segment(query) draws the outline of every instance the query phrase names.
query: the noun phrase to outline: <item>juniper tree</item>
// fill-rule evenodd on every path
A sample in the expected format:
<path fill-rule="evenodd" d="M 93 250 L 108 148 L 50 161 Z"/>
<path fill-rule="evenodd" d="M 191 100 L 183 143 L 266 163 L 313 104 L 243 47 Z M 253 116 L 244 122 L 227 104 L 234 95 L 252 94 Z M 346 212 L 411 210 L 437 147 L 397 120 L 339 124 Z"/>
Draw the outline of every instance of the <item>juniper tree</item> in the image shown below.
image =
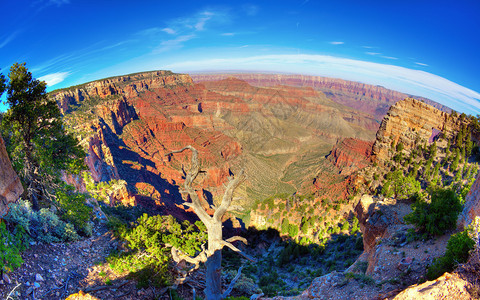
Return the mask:
<path fill-rule="evenodd" d="M 66 170 L 74 174 L 84 168 L 83 161 L 85 154 L 74 137 L 66 132 L 63 126 L 60 111 L 55 101 L 48 98 L 46 92 L 46 83 L 33 78 L 24 63 L 15 63 L 10 69 L 6 86 L 7 93 L 6 102 L 9 108 L 2 118 L 1 126 L 14 167 L 25 185 L 26 195 L 35 209 L 39 209 L 39 201 L 52 199 L 54 188 L 59 187 L 61 171 Z M 0 81 L 0 89 L 5 86 L 3 77 Z"/>

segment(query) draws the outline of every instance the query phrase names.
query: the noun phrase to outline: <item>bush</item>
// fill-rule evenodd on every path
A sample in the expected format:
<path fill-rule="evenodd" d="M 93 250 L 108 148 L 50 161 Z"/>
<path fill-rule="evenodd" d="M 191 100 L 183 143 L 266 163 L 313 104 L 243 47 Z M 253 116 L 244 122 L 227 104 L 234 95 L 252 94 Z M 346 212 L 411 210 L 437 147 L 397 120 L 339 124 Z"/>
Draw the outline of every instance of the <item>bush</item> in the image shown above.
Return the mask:
<path fill-rule="evenodd" d="M 24 230 L 21 226 L 17 225 L 13 233 L 12 233 L 7 230 L 5 222 L 0 222 L 0 273 L 6 272 L 10 272 L 16 268 L 20 267 L 23 262 L 20 252 L 23 251 L 28 244 L 28 240 L 26 234 Z"/>
<path fill-rule="evenodd" d="M 447 243 L 447 247 L 445 255 L 434 260 L 433 264 L 429 267 L 426 275 L 428 280 L 433 280 L 441 276 L 446 272 L 450 272 L 454 269 L 457 264 L 461 263 L 465 263 L 468 259 L 469 255 L 469 251 L 473 249 L 474 245 L 474 241 L 469 237 L 468 230 L 466 230 L 452 235 Z"/>
<path fill-rule="evenodd" d="M 444 188 L 436 188 L 431 191 L 431 200 L 429 203 L 419 195 L 416 200 L 412 205 L 412 212 L 404 217 L 405 222 L 409 224 L 414 224 L 418 229 L 431 235 L 442 235 L 445 231 L 455 228 L 457 217 L 461 209 L 460 200 L 453 190 Z"/>
<path fill-rule="evenodd" d="M 56 194 L 61 215 L 61 219 L 72 224 L 79 233 L 85 236 L 92 236 L 93 225 L 90 221 L 92 214 L 93 209 L 85 204 L 86 195 L 79 193 L 75 192 L 73 187 L 67 185 L 56 191 L 58 192 Z"/>
<path fill-rule="evenodd" d="M 169 246 L 173 246 L 180 250 L 186 254 L 192 256 L 201 250 L 201 245 L 205 243 L 207 238 L 206 230 L 203 224 L 198 221 L 193 225 L 186 221 L 179 223 L 171 216 L 150 216 L 143 214 L 137 221 L 136 227 L 128 231 L 124 231 L 122 238 L 126 240 L 130 249 L 127 253 L 119 254 L 114 253 L 107 260 L 113 269 L 120 272 L 129 271 L 132 277 L 137 278 L 139 287 L 145 287 L 149 285 L 160 286 L 168 285 L 170 281 L 170 277 L 168 268 L 171 257 Z"/>
<path fill-rule="evenodd" d="M 5 216 L 5 220 L 10 223 L 21 226 L 33 239 L 43 242 L 48 243 L 66 241 L 72 241 L 80 239 L 80 238 L 72 224 L 62 221 L 57 215 L 47 208 L 43 208 L 39 211 L 34 211 L 29 201 L 20 200 L 16 203 L 10 204 L 9 213 Z"/>

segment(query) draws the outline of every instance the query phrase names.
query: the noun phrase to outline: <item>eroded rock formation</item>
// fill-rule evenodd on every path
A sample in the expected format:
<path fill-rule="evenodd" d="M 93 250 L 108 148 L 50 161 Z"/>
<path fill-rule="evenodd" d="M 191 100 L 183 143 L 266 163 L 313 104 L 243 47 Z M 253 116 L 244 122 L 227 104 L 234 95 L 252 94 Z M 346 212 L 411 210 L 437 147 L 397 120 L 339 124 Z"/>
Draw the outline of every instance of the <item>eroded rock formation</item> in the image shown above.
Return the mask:
<path fill-rule="evenodd" d="M 459 130 L 463 123 L 460 119 L 440 110 L 421 101 L 410 98 L 398 102 L 390 108 L 387 114 L 384 118 L 376 135 L 376 140 L 373 146 L 373 154 L 376 161 L 381 162 L 388 161 L 394 154 L 394 146 L 400 143 L 404 145 L 405 152 L 425 142 L 431 143 L 436 135 L 441 133 L 446 137 L 450 137 Z"/>
<path fill-rule="evenodd" d="M 55 91 L 50 94 L 57 102 L 65 114 L 66 123 L 77 134 L 88 153 L 87 162 L 95 181 L 126 180 L 127 202 L 136 203 L 152 198 L 156 204 L 174 203 L 177 208 L 181 200 L 178 185 L 182 180 L 182 165 L 189 163 L 183 154 L 173 158 L 164 156 L 171 150 L 191 145 L 199 150 L 204 173 L 199 177 L 199 189 L 207 188 L 211 193 L 204 191 L 205 203 L 213 201 L 220 192 L 229 173 L 241 167 L 245 168 L 249 179 L 244 187 L 239 188 L 240 205 L 248 204 L 248 198 L 263 199 L 283 190 L 278 190 L 278 182 L 282 182 L 284 191 L 304 188 L 303 183 L 309 182 L 308 190 L 314 188 L 310 179 L 322 168 L 326 155 L 336 141 L 349 137 L 372 141 L 376 122 L 372 117 L 331 101 L 323 94 L 311 88 L 299 88 L 283 86 L 272 88 L 259 88 L 237 79 L 227 79 L 217 82 L 194 84 L 189 76 L 163 71 L 129 75 L 107 79 L 64 90 Z"/>
<path fill-rule="evenodd" d="M 203 74 L 191 75 L 194 82 L 215 81 L 233 77 L 243 80 L 254 86 L 267 87 L 284 85 L 300 87 L 310 87 L 318 91 L 324 92 L 329 98 L 336 102 L 353 108 L 356 110 L 370 114 L 377 120 L 381 120 L 388 110 L 390 106 L 399 101 L 412 96 L 403 93 L 384 88 L 385 87 L 365 84 L 358 82 L 344 80 L 336 78 L 330 78 L 326 77 L 286 74 L 241 74 Z M 424 101 L 444 111 L 451 112 L 449 108 L 428 99 L 419 97 L 414 97 Z"/>
<path fill-rule="evenodd" d="M 0 135 L 0 216 L 3 216 L 7 212 L 9 203 L 14 202 L 20 197 L 24 190 L 19 178 L 14 170 L 12 166 L 6 150 L 3 138 Z"/>
<path fill-rule="evenodd" d="M 334 147 L 331 152 L 326 158 L 336 166 L 339 170 L 339 173 L 343 175 L 349 175 L 354 172 L 362 168 L 366 167 L 369 163 L 369 159 L 372 153 L 372 147 L 373 143 L 371 142 L 359 140 L 359 139 L 348 138 L 338 142 Z"/>
<path fill-rule="evenodd" d="M 467 195 L 465 199 L 464 209 L 459 216 L 457 224 L 460 229 L 464 228 L 471 224 L 475 217 L 480 216 L 480 173 L 476 179 Z"/>

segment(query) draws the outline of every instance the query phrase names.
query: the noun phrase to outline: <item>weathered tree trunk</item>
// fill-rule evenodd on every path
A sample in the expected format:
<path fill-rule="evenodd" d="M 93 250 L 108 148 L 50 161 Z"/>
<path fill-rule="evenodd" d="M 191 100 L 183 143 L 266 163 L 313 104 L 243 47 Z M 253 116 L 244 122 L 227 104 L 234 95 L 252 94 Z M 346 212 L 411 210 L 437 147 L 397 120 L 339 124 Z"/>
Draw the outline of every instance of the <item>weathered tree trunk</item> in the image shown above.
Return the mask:
<path fill-rule="evenodd" d="M 221 278 L 222 269 L 221 264 L 222 256 L 221 251 L 224 246 L 226 246 L 242 255 L 253 262 L 254 259 L 245 254 L 231 243 L 239 240 L 246 243 L 244 238 L 236 236 L 224 241 L 222 234 L 222 219 L 231 203 L 234 190 L 244 178 L 244 174 L 243 170 L 235 177 L 230 177 L 223 197 L 220 206 L 214 208 L 215 212 L 211 217 L 202 206 L 199 197 L 192 184 L 200 171 L 198 157 L 198 151 L 190 145 L 179 150 L 173 151 L 167 155 L 174 153 L 182 152 L 187 149 L 192 151 L 191 169 L 185 173 L 185 179 L 184 188 L 189 195 L 192 202 L 188 204 L 193 208 L 196 214 L 205 225 L 207 229 L 208 239 L 208 248 L 193 258 L 180 254 L 178 250 L 172 247 L 172 257 L 177 261 L 183 259 L 190 263 L 194 264 L 197 269 L 200 262 L 204 262 L 206 266 L 206 282 L 205 295 L 207 300 L 219 300 L 227 297 L 233 286 L 235 280 L 231 282 L 229 288 L 223 293 Z"/>
<path fill-rule="evenodd" d="M 222 246 L 220 241 L 223 241 L 222 234 L 222 223 L 214 223 L 207 227 L 208 239 L 208 250 L 211 254 L 205 263 L 206 267 L 206 287 L 205 291 L 206 299 L 210 299 L 215 300 L 222 299 L 221 269 L 222 254 L 221 251 Z"/>

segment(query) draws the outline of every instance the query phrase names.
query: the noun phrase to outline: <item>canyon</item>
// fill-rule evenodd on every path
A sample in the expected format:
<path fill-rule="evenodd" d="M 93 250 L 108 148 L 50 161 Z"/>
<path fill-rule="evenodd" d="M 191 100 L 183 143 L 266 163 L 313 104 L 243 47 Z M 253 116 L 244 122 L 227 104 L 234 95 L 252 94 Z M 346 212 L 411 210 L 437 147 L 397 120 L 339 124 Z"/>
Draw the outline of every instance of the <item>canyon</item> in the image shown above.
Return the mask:
<path fill-rule="evenodd" d="M 294 74 L 271 74 L 249 73 L 239 73 L 219 74 L 214 73 L 210 74 L 194 74 L 190 75 L 194 82 L 217 81 L 231 77 L 237 78 L 245 81 L 254 86 L 261 87 L 271 87 L 284 85 L 298 87 L 310 87 L 317 91 L 323 92 L 327 97 L 333 101 L 371 115 L 379 122 L 387 112 L 390 106 L 399 101 L 409 97 L 413 97 L 439 109 L 446 112 L 451 112 L 450 108 L 426 98 L 414 96 L 385 88 L 381 86 L 367 84 L 335 78 Z"/>
<path fill-rule="evenodd" d="M 153 71 L 109 78 L 51 92 L 48 96 L 56 101 L 62 112 L 67 129 L 75 134 L 87 153 L 86 163 L 94 183 L 111 183 L 107 205 L 143 206 L 153 213 L 169 214 L 181 219 L 195 219 L 191 209 L 184 201 L 182 187 L 185 172 L 190 166 L 189 154 L 169 154 L 190 144 L 199 151 L 202 172 L 194 185 L 209 214 L 222 194 L 227 177 L 244 169 L 248 180 L 236 191 L 235 200 L 228 215 L 234 227 L 252 226 L 262 234 L 262 229 L 275 228 L 285 239 L 294 238 L 298 245 L 306 245 L 310 242 L 323 248 L 318 260 L 321 265 L 317 276 L 296 299 L 330 298 L 392 298 L 403 289 L 424 277 L 427 266 L 444 253 L 449 234 L 432 241 L 407 241 L 407 232 L 414 227 L 405 223 L 403 217 L 411 211 L 409 202 L 373 195 L 379 182 L 386 174 L 381 170 L 389 168 L 395 153 L 393 145 L 403 144 L 402 153 L 407 156 L 420 145 L 430 145 L 441 138 L 454 138 L 458 131 L 469 123 L 466 117 L 448 113 L 448 109 L 439 105 L 432 107 L 428 99 L 417 100 L 387 89 L 334 79 L 295 75 L 240 74 L 239 78 L 223 75 L 193 75 L 177 74 L 167 71 Z M 0 213 L 24 191 L 11 165 L 0 136 Z M 435 287 L 435 293 L 446 295 L 460 291 L 468 300 L 467 283 L 448 273 L 437 281 L 411 287 L 398 295 L 398 300 L 424 295 L 423 289 Z M 465 197 L 465 205 L 458 222 L 458 228 L 465 228 L 479 213 L 480 176 Z M 274 269 L 270 256 L 284 252 L 274 239 L 256 243 L 266 269 Z M 78 191 L 87 191 L 85 179 L 64 173 L 63 180 L 74 185 Z M 291 281 L 300 286 L 298 277 L 290 273 Z M 129 293 L 137 292 L 133 283 L 129 283 Z M 354 252 L 347 261 L 342 252 Z M 288 268 L 297 273 L 296 261 Z M 358 225 L 363 235 L 350 229 Z M 455 292 L 449 290 L 452 281 L 456 284 Z M 303 266 L 310 276 L 310 266 Z"/>
<path fill-rule="evenodd" d="M 77 135 L 88 154 L 86 162 L 96 183 L 120 179 L 124 183 L 111 198 L 112 204 L 120 202 L 129 205 L 140 203 L 149 203 L 169 213 L 186 211 L 178 185 L 182 182 L 182 167 L 188 168 L 189 160 L 188 155 L 165 156 L 168 152 L 190 145 L 199 150 L 204 172 L 197 183 L 206 204 L 216 200 L 229 173 L 245 168 L 248 181 L 238 189 L 239 199 L 236 203 L 240 214 L 255 201 L 264 199 L 278 193 L 313 192 L 330 184 L 333 179 L 325 175 L 331 173 L 335 181 L 347 179 L 345 173 L 350 173 L 363 164 L 350 164 L 348 171 L 330 170 L 330 163 L 326 158 L 336 144 L 351 148 L 357 139 L 362 150 L 374 138 L 378 122 L 373 116 L 329 99 L 325 94 L 310 87 L 294 87 L 285 85 L 265 87 L 253 86 L 243 80 L 233 78 L 195 83 L 188 75 L 176 74 L 166 71 L 157 71 L 114 77 L 52 92 L 48 95 L 58 103 L 68 127 Z M 70 178 L 70 182 L 81 186 L 81 179 Z M 350 159 L 342 156 L 343 164 Z M 351 139 L 342 143 L 345 138 Z"/>

